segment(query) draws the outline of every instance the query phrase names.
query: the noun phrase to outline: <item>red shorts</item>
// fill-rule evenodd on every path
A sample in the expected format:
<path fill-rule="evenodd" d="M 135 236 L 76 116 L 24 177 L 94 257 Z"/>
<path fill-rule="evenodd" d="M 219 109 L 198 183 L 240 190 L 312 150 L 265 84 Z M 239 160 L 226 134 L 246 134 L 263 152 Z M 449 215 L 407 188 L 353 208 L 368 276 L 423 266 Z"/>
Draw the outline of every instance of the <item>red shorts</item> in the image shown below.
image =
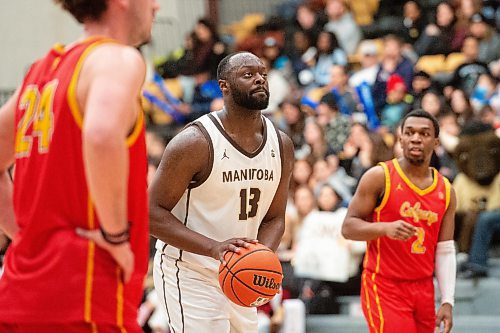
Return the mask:
<path fill-rule="evenodd" d="M 365 317 L 369 327 L 370 333 L 433 333 L 435 329 L 435 310 L 434 287 L 432 278 L 412 281 L 401 281 L 384 278 L 365 270 L 362 275 L 361 298 L 361 303 Z"/>
<path fill-rule="evenodd" d="M 56 332 L 73 333 L 138 333 L 143 332 L 138 326 L 134 327 L 127 327 L 121 328 L 115 325 L 105 324 L 93 324 L 81 322 L 75 323 L 33 323 L 11 324 L 0 323 L 0 333 L 52 333 Z"/>

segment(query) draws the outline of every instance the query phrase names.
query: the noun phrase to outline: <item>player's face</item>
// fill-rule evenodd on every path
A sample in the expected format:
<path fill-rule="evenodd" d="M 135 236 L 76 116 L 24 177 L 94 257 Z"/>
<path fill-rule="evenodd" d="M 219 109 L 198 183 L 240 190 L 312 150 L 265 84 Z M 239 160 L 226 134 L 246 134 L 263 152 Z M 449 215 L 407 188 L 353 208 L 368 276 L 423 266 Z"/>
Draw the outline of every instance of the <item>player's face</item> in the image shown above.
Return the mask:
<path fill-rule="evenodd" d="M 410 117 L 406 119 L 405 124 L 400 137 L 400 142 L 404 157 L 412 164 L 417 165 L 421 165 L 425 163 L 429 163 L 434 149 L 438 144 L 438 140 L 435 136 L 435 130 L 432 121 L 429 119 L 421 117 Z"/>
<path fill-rule="evenodd" d="M 241 66 L 235 66 L 235 72 L 232 76 L 231 89 L 231 94 L 233 99 L 236 104 L 247 109 L 254 110 L 261 110 L 267 108 L 269 101 L 269 90 L 267 78 L 267 70 L 263 63 L 256 57 L 251 57 L 245 56 Z"/>
<path fill-rule="evenodd" d="M 156 0 L 130 0 L 129 14 L 130 30 L 131 41 L 134 46 L 139 46 L 149 42 L 151 38 L 152 25 L 155 17 L 156 12 L 159 10 L 159 5 Z"/>

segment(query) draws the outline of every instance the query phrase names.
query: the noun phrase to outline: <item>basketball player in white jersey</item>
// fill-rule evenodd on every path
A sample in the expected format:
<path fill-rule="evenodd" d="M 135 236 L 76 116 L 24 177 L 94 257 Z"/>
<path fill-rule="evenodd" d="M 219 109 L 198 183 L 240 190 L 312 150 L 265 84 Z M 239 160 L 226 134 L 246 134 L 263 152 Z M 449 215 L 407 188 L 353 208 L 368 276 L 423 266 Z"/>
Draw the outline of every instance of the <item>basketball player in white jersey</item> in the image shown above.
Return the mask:
<path fill-rule="evenodd" d="M 173 333 L 228 332 L 257 332 L 257 309 L 238 306 L 225 297 L 218 283 L 218 267 L 226 251 L 238 252 L 240 247 L 246 247 L 257 241 L 276 251 L 284 230 L 284 216 L 288 188 L 293 162 L 293 146 L 290 139 L 261 114 L 261 110 L 267 107 L 269 98 L 267 72 L 263 63 L 251 53 L 244 52 L 229 55 L 220 62 L 217 73 L 219 85 L 223 93 L 225 107 L 220 111 L 205 115 L 179 133 L 167 146 L 160 165 L 150 188 L 150 219 L 152 235 L 158 238 L 154 269 L 155 287 L 167 311 L 170 327 Z"/>

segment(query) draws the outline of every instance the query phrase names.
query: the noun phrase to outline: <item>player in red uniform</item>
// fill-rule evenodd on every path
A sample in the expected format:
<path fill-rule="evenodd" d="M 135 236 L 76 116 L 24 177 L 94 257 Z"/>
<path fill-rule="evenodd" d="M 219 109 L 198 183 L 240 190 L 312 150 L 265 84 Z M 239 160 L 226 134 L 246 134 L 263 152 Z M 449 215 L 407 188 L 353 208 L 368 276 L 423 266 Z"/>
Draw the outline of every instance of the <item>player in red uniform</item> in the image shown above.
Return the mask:
<path fill-rule="evenodd" d="M 137 307 L 141 299 L 143 282 L 147 267 L 149 245 L 148 212 L 146 181 L 147 164 L 144 134 L 144 118 L 139 102 L 140 91 L 145 77 L 145 63 L 135 47 L 149 40 L 154 16 L 158 6 L 155 0 L 119 0 L 86 1 L 58 0 L 85 28 L 86 38 L 67 46 L 57 45 L 44 57 L 33 64 L 17 92 L 0 110 L 0 228 L 14 240 L 6 256 L 4 273 L 0 281 L 0 332 L 140 332 L 136 319 Z M 15 167 L 13 185 L 6 169 L 14 163 Z"/>
<path fill-rule="evenodd" d="M 438 144 L 439 127 L 436 119 L 426 111 L 416 110 L 406 115 L 402 121 L 400 142 L 403 150 L 403 157 L 382 163 L 366 172 L 362 179 L 349 207 L 342 230 L 345 238 L 368 241 L 368 249 L 365 256 L 361 295 L 362 307 L 371 333 L 433 333 L 436 326 L 444 325 L 444 332 L 450 332 L 452 325 L 452 309 L 454 297 L 456 262 L 453 238 L 456 198 L 448 180 L 429 166 L 433 150 Z M 433 277 L 435 272 L 441 294 L 441 305 L 436 316 L 435 311 Z"/>

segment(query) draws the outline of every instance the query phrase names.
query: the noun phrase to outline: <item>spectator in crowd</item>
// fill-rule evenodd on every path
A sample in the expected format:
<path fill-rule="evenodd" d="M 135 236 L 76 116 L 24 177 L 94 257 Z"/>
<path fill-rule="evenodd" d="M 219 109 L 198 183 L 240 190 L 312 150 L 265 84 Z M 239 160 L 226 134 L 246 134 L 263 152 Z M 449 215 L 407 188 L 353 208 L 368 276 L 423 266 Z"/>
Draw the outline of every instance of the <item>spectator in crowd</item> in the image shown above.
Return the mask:
<path fill-rule="evenodd" d="M 410 105 L 406 102 L 405 98 L 407 89 L 402 78 L 398 74 L 394 74 L 389 77 L 387 84 L 387 102 L 382 111 L 381 124 L 386 127 L 392 132 L 398 125 L 403 116 L 409 111 Z"/>
<path fill-rule="evenodd" d="M 311 68 L 314 79 L 314 84 L 320 86 L 327 86 L 331 79 L 331 74 L 330 70 L 333 65 L 338 65 L 345 66 L 347 63 L 347 57 L 344 51 L 339 46 L 335 34 L 327 31 L 321 31 L 318 37 L 316 45 L 317 53 L 315 57 L 315 65 Z"/>
<path fill-rule="evenodd" d="M 344 0 L 327 0 L 325 10 L 328 20 L 324 27 L 325 30 L 332 32 L 336 35 L 343 50 L 345 50 L 347 54 L 354 54 L 359 43 L 362 38 L 361 30 L 355 21 L 351 13 L 350 13 Z"/>
<path fill-rule="evenodd" d="M 348 81 L 350 87 L 355 88 L 365 82 L 370 86 L 374 85 L 379 67 L 378 62 L 378 52 L 377 47 L 374 41 L 370 40 L 363 40 L 360 44 L 359 49 L 361 69 L 353 72 Z"/>
<path fill-rule="evenodd" d="M 328 147 L 337 153 L 341 151 L 349 135 L 351 128 L 351 123 L 349 117 L 340 113 L 337 102 L 332 94 L 326 94 L 321 99 L 317 109 L 317 119 L 319 124 L 324 127 L 326 140 Z"/>
<path fill-rule="evenodd" d="M 427 90 L 422 97 L 420 108 L 427 112 L 436 117 L 446 108 L 444 99 L 442 95 L 438 91 L 434 90 Z"/>
<path fill-rule="evenodd" d="M 388 78 L 393 74 L 399 74 L 404 81 L 406 87 L 411 87 L 414 72 L 412 63 L 402 55 L 402 43 L 400 38 L 395 35 L 388 35 L 384 37 L 384 44 L 382 60 L 380 64 L 376 79 L 372 89 L 374 102 L 376 111 L 380 115 L 382 109 L 386 101 L 386 87 Z"/>
<path fill-rule="evenodd" d="M 431 76 L 427 72 L 420 70 L 415 73 L 413 79 L 411 89 L 411 94 L 413 97 L 413 105 L 417 108 L 421 103 L 421 99 L 424 93 L 433 86 L 433 82 Z"/>
<path fill-rule="evenodd" d="M 473 115 L 472 107 L 470 103 L 469 99 L 464 90 L 460 89 L 454 89 L 451 94 L 450 99 L 450 107 L 453 112 L 457 117 L 457 121 L 460 127 L 464 126 L 466 122 L 472 119 Z"/>
<path fill-rule="evenodd" d="M 316 45 L 317 39 L 319 34 L 323 27 L 326 22 L 326 18 L 322 15 L 320 11 L 316 10 L 313 6 L 307 3 L 302 3 L 304 4 L 299 5 L 297 9 L 295 24 L 295 30 L 300 30 L 306 33 L 310 40 L 312 45 Z"/>
<path fill-rule="evenodd" d="M 267 75 L 267 79 L 269 87 L 269 103 L 266 109 L 262 110 L 262 114 L 269 117 L 274 120 L 276 118 L 276 114 L 279 110 L 279 106 L 288 96 L 290 92 L 291 87 L 284 75 L 283 72 L 276 68 L 271 65 L 271 61 L 265 56 L 260 58 L 268 70 Z"/>
<path fill-rule="evenodd" d="M 295 191 L 301 186 L 309 186 L 312 174 L 312 164 L 306 159 L 296 159 L 294 164 L 294 168 L 292 172 L 292 177 L 289 190 L 290 194 L 289 197 L 293 199 Z"/>
<path fill-rule="evenodd" d="M 473 36 L 479 39 L 479 51 L 477 59 L 482 62 L 487 63 L 498 60 L 500 57 L 500 35 L 495 29 L 490 20 L 486 19 L 484 15 L 480 13 L 474 13 L 470 18 L 469 32 Z"/>
<path fill-rule="evenodd" d="M 299 104 L 291 99 L 286 99 L 280 104 L 281 116 L 277 122 L 278 127 L 290 137 L 294 145 L 294 149 L 298 149 L 305 143 L 304 138 L 305 117 L 305 113 L 301 111 Z"/>
<path fill-rule="evenodd" d="M 427 20 L 425 15 L 419 2 L 414 0 L 410 0 L 405 3 L 403 9 L 403 27 L 399 32 L 404 42 L 407 44 L 413 45 L 419 38 L 427 25 Z"/>
<path fill-rule="evenodd" d="M 343 238 L 340 232 L 343 220 L 346 213 L 346 208 L 342 207 L 340 197 L 331 184 L 324 184 L 320 188 L 317 200 L 317 209 L 309 213 L 303 221 L 303 225 L 298 234 L 295 257 L 294 273 L 297 277 L 304 278 L 301 297 L 306 303 L 307 313 L 314 314 L 339 313 L 339 305 L 335 298 L 339 296 L 359 294 L 360 285 L 359 272 L 359 267 L 365 248 L 365 243 L 349 241 Z"/>
<path fill-rule="evenodd" d="M 450 84 L 453 87 L 461 89 L 468 95 L 470 95 L 480 75 L 486 73 L 490 73 L 486 63 L 479 61 L 478 57 L 479 51 L 479 42 L 477 38 L 469 35 L 464 41 L 462 52 L 465 56 L 465 62 L 456 68 L 453 74 Z"/>
<path fill-rule="evenodd" d="M 314 60 L 317 53 L 317 49 L 312 43 L 310 38 L 308 34 L 302 30 L 296 30 L 293 35 L 293 47 L 289 54 L 290 54 L 290 60 L 293 73 L 297 82 L 301 86 L 306 86 L 312 82 L 312 74 L 307 79 L 301 78 L 301 73 L 306 72 L 310 73 L 309 68 L 314 65 Z"/>
<path fill-rule="evenodd" d="M 453 52 L 457 52 L 461 49 L 464 37 L 466 32 L 457 28 L 456 23 L 456 19 L 454 9 L 450 3 L 444 1 L 437 6 L 436 13 L 436 20 L 435 24 L 429 24 L 414 45 L 414 49 L 419 56 L 425 55 L 442 54 L 448 55 Z"/>
<path fill-rule="evenodd" d="M 328 144 L 325 138 L 325 131 L 323 127 L 313 118 L 308 118 L 305 125 L 304 132 L 305 144 L 299 149 L 295 151 L 295 159 L 301 159 L 306 158 L 312 163 L 318 159 L 323 158 L 328 150 Z"/>
<path fill-rule="evenodd" d="M 499 94 L 497 87 L 497 83 L 495 78 L 489 73 L 484 73 L 486 74 L 481 74 L 471 94 L 470 100 L 474 113 L 478 115 L 482 108 L 488 105 L 494 106 L 495 100 L 498 102 Z M 497 104 L 496 107 L 500 107 Z"/>

